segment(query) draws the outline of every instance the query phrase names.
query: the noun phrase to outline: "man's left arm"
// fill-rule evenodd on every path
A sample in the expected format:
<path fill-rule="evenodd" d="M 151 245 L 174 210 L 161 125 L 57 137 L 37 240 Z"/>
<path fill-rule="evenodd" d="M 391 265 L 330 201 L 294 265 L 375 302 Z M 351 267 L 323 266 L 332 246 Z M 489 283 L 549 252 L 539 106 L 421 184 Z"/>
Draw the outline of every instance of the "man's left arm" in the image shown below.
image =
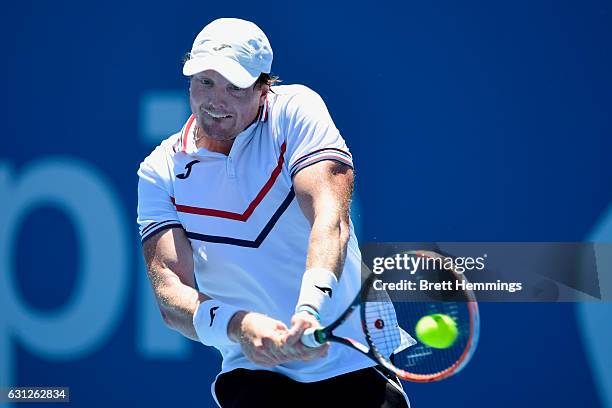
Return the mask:
<path fill-rule="evenodd" d="M 331 280 L 339 280 L 343 268 L 350 234 L 349 209 L 353 190 L 354 178 L 353 169 L 347 165 L 333 160 L 324 160 L 302 169 L 294 176 L 293 183 L 299 205 L 312 227 L 309 241 L 306 265 L 306 274 L 311 273 L 314 279 Z M 307 310 L 297 311 L 291 322 L 292 326 L 287 339 L 287 345 L 303 349 L 299 340 L 304 330 L 309 327 L 316 327 L 320 325 L 317 316 L 321 305 L 319 300 L 315 298 L 310 302 L 309 288 L 303 283 L 299 302 L 308 304 Z M 330 300 L 332 294 L 330 290 L 329 294 Z M 315 305 L 307 303 L 320 303 Z"/>
<path fill-rule="evenodd" d="M 314 164 L 303 169 L 294 176 L 293 184 L 299 204 L 304 214 L 311 224 L 312 228 L 309 241 L 306 269 L 321 268 L 329 270 L 339 279 L 343 268 L 349 236 L 349 209 L 353 190 L 354 178 L 352 167 L 335 161 L 326 160 Z"/>

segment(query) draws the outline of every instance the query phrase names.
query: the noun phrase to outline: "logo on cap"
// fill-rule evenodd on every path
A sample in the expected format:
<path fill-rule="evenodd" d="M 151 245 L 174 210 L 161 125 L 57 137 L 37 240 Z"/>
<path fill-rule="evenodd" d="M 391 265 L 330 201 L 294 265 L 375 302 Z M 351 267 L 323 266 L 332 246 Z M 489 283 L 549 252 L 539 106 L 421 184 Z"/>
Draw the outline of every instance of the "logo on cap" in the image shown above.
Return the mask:
<path fill-rule="evenodd" d="M 232 48 L 231 45 L 225 44 L 221 44 L 220 46 L 214 47 L 213 48 L 214 51 L 220 51 L 225 48 Z"/>

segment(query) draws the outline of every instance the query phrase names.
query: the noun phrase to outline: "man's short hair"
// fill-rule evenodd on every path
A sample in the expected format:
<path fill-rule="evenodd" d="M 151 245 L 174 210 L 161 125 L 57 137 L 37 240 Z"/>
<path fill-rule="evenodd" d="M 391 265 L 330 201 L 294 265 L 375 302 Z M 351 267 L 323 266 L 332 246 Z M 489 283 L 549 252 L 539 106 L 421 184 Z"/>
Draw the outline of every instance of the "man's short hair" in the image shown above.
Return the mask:
<path fill-rule="evenodd" d="M 265 73 L 261 73 L 254 85 L 254 87 L 260 87 L 264 85 L 268 85 L 270 87 L 282 81 L 277 75 Z"/>

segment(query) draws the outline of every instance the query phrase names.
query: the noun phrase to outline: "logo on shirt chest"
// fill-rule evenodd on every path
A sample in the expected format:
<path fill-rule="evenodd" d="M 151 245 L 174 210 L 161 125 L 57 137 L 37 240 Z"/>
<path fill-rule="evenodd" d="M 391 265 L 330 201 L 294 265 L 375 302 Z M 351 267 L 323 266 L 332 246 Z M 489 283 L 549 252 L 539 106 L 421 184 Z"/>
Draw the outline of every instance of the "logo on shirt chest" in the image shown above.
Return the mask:
<path fill-rule="evenodd" d="M 176 175 L 176 178 L 183 180 L 188 178 L 189 177 L 191 173 L 192 167 L 194 164 L 199 163 L 199 160 L 193 160 L 186 165 L 185 168 L 186 171 L 182 173 Z"/>

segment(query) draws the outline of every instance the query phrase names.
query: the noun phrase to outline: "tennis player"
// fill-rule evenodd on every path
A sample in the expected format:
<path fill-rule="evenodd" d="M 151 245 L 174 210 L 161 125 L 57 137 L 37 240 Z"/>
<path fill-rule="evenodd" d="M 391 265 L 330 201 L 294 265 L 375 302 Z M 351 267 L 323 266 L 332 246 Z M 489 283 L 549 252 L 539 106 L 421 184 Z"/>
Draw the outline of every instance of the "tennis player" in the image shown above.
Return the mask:
<path fill-rule="evenodd" d="M 211 388 L 214 398 L 221 407 L 324 406 L 405 407 L 409 404 L 399 382 L 381 375 L 370 359 L 344 346 L 305 347 L 300 340 L 304 329 L 330 323 L 348 306 L 359 289 L 361 257 L 349 215 L 353 183 L 353 158 L 319 95 L 303 85 L 277 86 L 278 79 L 271 75 L 273 53 L 266 35 L 252 22 L 228 18 L 212 21 L 196 37 L 182 72 L 190 78 L 189 97 L 192 114 L 180 132 L 163 141 L 139 166 L 138 219 L 148 273 L 165 323 L 187 337 L 218 349 L 223 357 L 221 371 Z M 364 342 L 358 314 L 338 329 L 338 333 Z"/>

